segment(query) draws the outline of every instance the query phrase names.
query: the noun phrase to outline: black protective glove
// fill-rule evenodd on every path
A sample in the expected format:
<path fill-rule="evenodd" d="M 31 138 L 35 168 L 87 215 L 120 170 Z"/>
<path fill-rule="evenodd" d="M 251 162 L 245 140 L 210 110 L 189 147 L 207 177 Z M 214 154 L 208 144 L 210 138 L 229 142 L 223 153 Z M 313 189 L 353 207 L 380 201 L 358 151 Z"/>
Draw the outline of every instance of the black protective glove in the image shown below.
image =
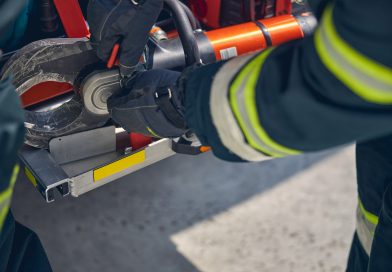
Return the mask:
<path fill-rule="evenodd" d="M 149 33 L 152 27 L 156 21 L 162 9 L 163 4 L 163 0 L 90 0 L 88 7 L 88 20 L 90 27 L 92 43 L 97 46 L 97 56 L 105 62 L 108 61 L 115 43 L 120 43 L 120 54 L 119 59 L 120 67 L 120 71 L 123 76 L 129 76 L 135 69 L 135 67 L 138 63 L 148 39 Z"/>
<path fill-rule="evenodd" d="M 122 127 L 129 132 L 135 132 L 150 136 L 161 138 L 174 138 L 183 135 L 186 131 L 186 127 L 184 119 L 182 78 L 181 73 L 168 70 L 152 70 L 145 72 L 139 72 L 130 80 L 125 85 L 123 91 L 110 97 L 107 102 L 108 108 L 112 119 Z"/>

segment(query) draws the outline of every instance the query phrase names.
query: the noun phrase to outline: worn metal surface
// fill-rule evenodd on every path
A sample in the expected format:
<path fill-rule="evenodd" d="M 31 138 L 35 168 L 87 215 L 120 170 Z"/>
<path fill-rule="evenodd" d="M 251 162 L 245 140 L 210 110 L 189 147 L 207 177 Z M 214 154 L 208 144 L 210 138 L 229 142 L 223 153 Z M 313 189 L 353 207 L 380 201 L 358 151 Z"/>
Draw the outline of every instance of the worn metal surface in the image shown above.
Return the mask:
<path fill-rule="evenodd" d="M 77 133 L 52 139 L 49 143 L 49 149 L 51 154 L 58 164 L 63 164 L 72 162 L 107 153 L 116 151 L 116 135 L 114 125 Z"/>
<path fill-rule="evenodd" d="M 91 74 L 83 80 L 81 87 L 81 91 L 84 103 L 85 109 L 93 115 L 104 116 L 110 116 L 107 107 L 107 99 L 114 93 L 121 90 L 121 86 L 120 82 L 121 78 L 118 70 L 110 70 L 108 71 L 103 71 Z"/>
<path fill-rule="evenodd" d="M 2 72 L 2 78 L 12 76 L 17 93 L 21 96 L 33 86 L 43 82 L 52 81 L 69 83 L 76 89 L 74 97 L 69 101 L 54 109 L 42 112 L 25 110 L 26 142 L 30 146 L 46 148 L 50 139 L 56 137 L 101 126 L 108 120 L 107 116 L 100 116 L 92 115 L 84 109 L 83 103 L 77 91 L 79 82 L 84 75 L 89 72 L 89 67 L 93 65 L 95 70 L 98 65 L 99 61 L 91 45 L 86 38 L 80 39 L 58 38 L 56 39 L 47 39 L 34 42 L 24 47 L 14 54 L 4 66 Z"/>

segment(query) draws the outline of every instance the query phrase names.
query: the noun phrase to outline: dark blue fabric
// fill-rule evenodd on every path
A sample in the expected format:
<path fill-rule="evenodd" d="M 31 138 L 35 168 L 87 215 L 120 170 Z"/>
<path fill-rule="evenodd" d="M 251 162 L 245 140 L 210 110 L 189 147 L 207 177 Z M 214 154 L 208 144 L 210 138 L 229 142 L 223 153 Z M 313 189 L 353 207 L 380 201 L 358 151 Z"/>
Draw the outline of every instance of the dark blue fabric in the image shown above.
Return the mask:
<path fill-rule="evenodd" d="M 389 136 L 358 144 L 356 150 L 357 176 L 359 196 L 366 210 L 380 217 L 379 222 L 375 232 L 370 258 L 366 254 L 359 241 L 357 235 L 354 236 L 353 242 L 350 253 L 347 270 L 349 272 L 388 272 L 392 271 L 392 136 Z"/>
<path fill-rule="evenodd" d="M 21 2 L 25 2 L 22 11 L 19 12 L 19 14 L 15 14 L 15 19 L 9 22 L 7 28 L 0 28 L 4 30 L 0 34 L 0 48 L 5 51 L 13 50 L 16 49 L 19 44 L 22 40 L 26 30 L 31 11 L 33 6 L 34 0 L 24 0 Z M 13 0 L 10 2 L 14 2 L 16 6 L 21 0 Z M 7 10 L 0 10 L 0 17 L 3 12 L 7 12 Z"/>
<path fill-rule="evenodd" d="M 37 236 L 30 230 L 15 222 L 11 213 L 9 211 L 0 234 L 0 272 L 33 272 L 37 271 L 42 272 L 47 272 L 51 271 L 46 255 Z M 24 134 L 24 116 L 19 98 L 12 84 L 10 78 L 0 81 L 0 178 L 0 192 L 6 190 L 10 185 L 10 181 L 14 167 L 17 162 L 17 152 L 23 142 Z"/>
<path fill-rule="evenodd" d="M 90 29 L 93 43 L 97 45 L 97 54 L 105 63 L 109 58 L 115 43 L 120 44 L 121 49 L 119 53 L 120 71 L 126 75 L 133 70 L 129 69 L 137 64 L 147 42 L 149 32 L 156 21 L 162 8 L 163 0 L 149 0 L 144 2 L 143 5 L 136 6 L 130 1 L 108 0 L 96 0 L 94 1 L 89 1 L 88 10 L 88 21 L 90 25 Z"/>
<path fill-rule="evenodd" d="M 32 231 L 14 220 L 11 211 L 6 219 L 3 231 L 0 237 L 0 272 L 51 272 L 52 270 L 45 252 L 37 235 Z"/>
<path fill-rule="evenodd" d="M 368 272 L 388 272 L 392 271 L 392 185 L 390 183 L 383 196 L 382 206 L 379 215 L 379 222 L 376 229 L 369 262 Z"/>
<path fill-rule="evenodd" d="M 212 122 L 212 119 L 210 111 L 210 90 L 214 76 L 224 63 L 225 62 L 219 62 L 214 64 L 201 67 L 192 72 L 189 77 L 185 90 L 186 94 L 185 104 L 186 118 L 186 122 L 188 126 L 198 137 L 204 145 L 211 146 L 213 152 L 217 157 L 228 161 L 241 162 L 242 160 L 224 147 Z"/>
<path fill-rule="evenodd" d="M 129 132 L 134 132 L 152 136 L 150 130 L 154 131 L 155 134 L 163 138 L 173 138 L 181 136 L 186 132 L 183 123 L 183 107 L 180 102 L 180 95 L 176 83 L 181 73 L 168 70 L 161 70 L 157 69 L 138 73 L 130 80 L 124 84 L 125 88 L 119 93 L 114 95 L 109 98 L 107 103 L 111 118 Z M 170 103 L 174 107 L 169 109 L 162 107 L 157 100 L 156 93 L 159 89 L 167 90 L 169 87 L 172 95 Z M 176 110 L 181 123 L 182 127 L 174 121 L 171 121 L 167 111 Z"/>
<path fill-rule="evenodd" d="M 14 167 L 17 161 L 17 151 L 23 142 L 24 132 L 24 117 L 19 98 L 15 91 L 10 79 L 7 79 L 0 81 L 0 155 L 0 192 L 8 187 Z"/>
<path fill-rule="evenodd" d="M 364 141 L 392 134 L 392 106 L 387 104 L 377 104 L 366 101 L 351 90 L 338 79 L 326 67 L 320 59 L 316 51 L 313 37 L 308 37 L 299 41 L 295 41 L 279 46 L 266 58 L 256 86 L 256 104 L 260 122 L 269 136 L 278 143 L 284 146 L 304 152 L 311 152 L 330 148 L 357 141 Z M 356 49 L 377 61 L 382 59 L 382 64 L 392 68 L 392 56 L 390 52 L 392 47 L 392 28 L 385 27 L 392 24 L 392 17 L 388 15 L 377 16 L 382 12 L 392 8 L 392 1 L 380 0 L 377 5 L 372 5 L 371 10 L 379 12 L 366 12 L 367 1 L 342 0 L 337 2 L 334 8 L 334 18 L 337 29 L 342 38 L 355 44 Z M 218 151 L 219 141 L 209 118 L 209 90 L 213 76 L 220 64 L 215 64 L 201 68 L 188 85 L 187 91 L 194 96 L 196 104 L 190 104 L 189 112 L 199 112 L 191 115 L 194 120 L 189 120 L 206 143 L 210 142 Z M 313 3 L 319 15 L 328 1 L 318 0 Z M 360 22 L 363 18 L 367 23 L 365 28 Z M 224 160 L 227 155 L 220 155 Z"/>
<path fill-rule="evenodd" d="M 10 256 L 12 249 L 13 239 L 15 231 L 15 222 L 11 212 L 9 212 L 3 224 L 3 227 L 0 233 L 0 272 L 2 272 L 6 271 L 9 261 Z"/>
<path fill-rule="evenodd" d="M 351 247 L 347 266 L 346 272 L 367 272 L 367 270 L 369 259 L 359 240 L 358 236 L 355 232 Z"/>

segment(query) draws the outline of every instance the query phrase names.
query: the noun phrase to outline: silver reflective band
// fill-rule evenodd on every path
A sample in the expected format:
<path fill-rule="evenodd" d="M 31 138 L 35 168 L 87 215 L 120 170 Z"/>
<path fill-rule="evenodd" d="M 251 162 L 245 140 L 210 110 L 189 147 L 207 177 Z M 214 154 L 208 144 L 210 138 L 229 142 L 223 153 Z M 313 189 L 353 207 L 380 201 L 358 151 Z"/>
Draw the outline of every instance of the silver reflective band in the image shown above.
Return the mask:
<path fill-rule="evenodd" d="M 267 156 L 249 146 L 241 129 L 238 124 L 236 119 L 232 111 L 229 100 L 229 94 L 230 84 L 242 67 L 247 64 L 249 60 L 253 58 L 256 54 L 251 54 L 244 56 L 235 58 L 227 62 L 218 72 L 215 76 L 211 89 L 210 98 L 210 107 L 213 123 L 217 130 L 220 139 L 225 147 L 242 159 L 249 161 L 260 161 L 269 159 L 271 158 Z"/>
<path fill-rule="evenodd" d="M 364 214 L 361 210 L 359 204 L 357 210 L 356 227 L 356 231 L 361 244 L 369 257 L 370 255 L 371 249 L 375 230 L 377 225 L 376 225 L 371 222 L 367 220 Z"/>
<path fill-rule="evenodd" d="M 392 68 L 384 65 L 372 59 L 358 51 L 343 39 L 339 34 L 333 22 L 333 5 L 328 5 L 325 10 L 322 18 L 322 22 L 314 37 L 315 47 L 320 59 L 328 70 L 349 89 L 363 100 L 373 103 L 382 104 L 392 104 Z"/>
<path fill-rule="evenodd" d="M 340 55 L 337 51 L 335 51 L 333 47 L 332 42 L 327 36 L 326 29 L 321 27 L 319 33 L 321 41 L 324 45 L 324 49 L 332 61 L 334 61 L 340 68 L 348 76 L 353 80 L 359 81 L 363 86 L 368 86 L 372 89 L 378 89 L 376 91 L 391 94 L 392 92 L 392 86 L 377 79 L 368 75 L 368 74 L 362 72 L 358 69 L 345 60 L 344 56 Z"/>
<path fill-rule="evenodd" d="M 274 154 L 273 157 L 283 157 L 291 155 L 291 154 L 286 153 L 271 147 L 261 140 L 254 127 L 250 119 L 249 114 L 247 111 L 248 106 L 246 104 L 246 85 L 252 73 L 248 73 L 242 78 L 241 83 L 238 87 L 234 95 L 234 99 L 238 102 L 238 109 L 243 122 L 244 127 L 245 125 L 245 129 L 249 135 L 258 146 L 262 148 L 262 151 L 268 154 Z"/>

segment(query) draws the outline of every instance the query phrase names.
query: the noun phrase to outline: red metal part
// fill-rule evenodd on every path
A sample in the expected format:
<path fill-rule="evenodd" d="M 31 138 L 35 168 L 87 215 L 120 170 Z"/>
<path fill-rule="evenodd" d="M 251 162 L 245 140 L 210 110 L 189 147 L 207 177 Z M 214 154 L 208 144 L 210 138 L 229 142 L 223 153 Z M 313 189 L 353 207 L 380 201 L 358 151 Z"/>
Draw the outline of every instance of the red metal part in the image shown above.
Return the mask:
<path fill-rule="evenodd" d="M 137 150 L 146 146 L 151 143 L 152 143 L 152 138 L 141 134 L 131 133 L 129 135 L 132 149 L 135 150 Z"/>
<path fill-rule="evenodd" d="M 274 16 L 287 15 L 292 13 L 292 7 L 291 0 L 278 0 L 274 1 L 262 0 L 236 0 L 238 1 L 242 1 L 243 5 L 242 10 L 234 10 L 231 12 L 235 15 L 242 14 L 244 17 L 244 22 L 254 20 L 262 19 L 267 17 Z M 199 20 L 209 27 L 213 29 L 217 29 L 222 27 L 221 22 L 221 6 L 225 4 L 224 0 L 189 0 L 189 5 L 191 9 Z M 266 8 L 265 4 L 266 6 L 272 5 L 270 10 L 268 7 L 269 12 L 266 15 L 266 10 L 260 10 Z"/>
<path fill-rule="evenodd" d="M 66 33 L 69 38 L 80 38 L 89 36 L 89 31 L 83 15 L 82 11 L 78 2 L 78 0 L 53 0 L 63 25 L 64 29 Z"/>
<path fill-rule="evenodd" d="M 89 36 L 89 31 L 79 4 L 77 0 L 53 0 L 57 11 L 61 19 L 64 29 L 66 33 L 69 38 L 80 38 Z M 30 90 L 23 94 L 21 98 L 24 108 L 53 98 L 64 94 L 73 90 L 73 88 L 70 84 L 66 83 L 56 82 L 44 82 L 37 85 L 33 86 Z"/>
<path fill-rule="evenodd" d="M 220 26 L 220 16 L 221 4 L 221 0 L 190 0 L 189 5 L 192 10 L 196 15 L 200 21 L 212 28 L 219 28 Z"/>
<path fill-rule="evenodd" d="M 110 69 L 112 68 L 116 65 L 118 65 L 118 61 L 117 57 L 119 52 L 120 46 L 118 43 L 116 43 L 113 48 L 109 59 L 107 63 L 107 68 Z"/>
<path fill-rule="evenodd" d="M 21 96 L 22 105 L 25 107 L 28 107 L 50 99 L 72 91 L 74 90 L 71 84 L 58 82 L 48 81 L 49 82 L 44 82 L 36 85 L 31 88 Z"/>
<path fill-rule="evenodd" d="M 292 12 L 292 5 L 291 0 L 277 0 L 275 6 L 275 16 L 285 15 L 293 13 Z"/>

